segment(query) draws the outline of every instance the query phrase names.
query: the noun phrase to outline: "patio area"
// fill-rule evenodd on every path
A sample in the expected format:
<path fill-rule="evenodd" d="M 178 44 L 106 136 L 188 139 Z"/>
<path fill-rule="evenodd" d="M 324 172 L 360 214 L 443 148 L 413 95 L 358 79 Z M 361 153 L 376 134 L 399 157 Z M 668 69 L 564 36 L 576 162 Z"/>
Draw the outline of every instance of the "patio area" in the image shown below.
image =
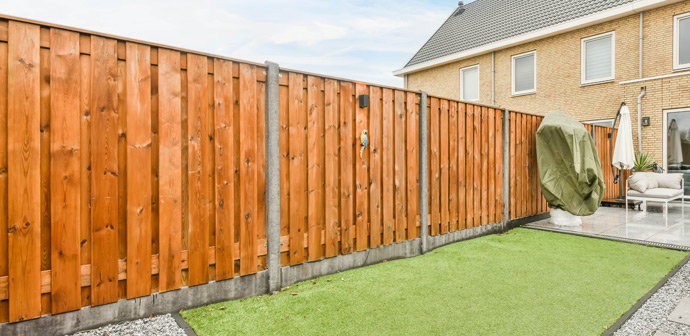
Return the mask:
<path fill-rule="evenodd" d="M 524 225 L 524 227 L 575 234 L 593 237 L 601 237 L 662 247 L 684 250 L 690 250 L 690 205 L 686 202 L 685 209 L 678 203 L 669 203 L 668 215 L 664 216 L 664 208 L 662 204 L 648 203 L 647 211 L 629 210 L 627 221 L 625 208 L 607 207 L 600 207 L 594 215 L 582 217 L 582 225 L 574 227 L 558 226 L 550 223 L 548 218 Z"/>

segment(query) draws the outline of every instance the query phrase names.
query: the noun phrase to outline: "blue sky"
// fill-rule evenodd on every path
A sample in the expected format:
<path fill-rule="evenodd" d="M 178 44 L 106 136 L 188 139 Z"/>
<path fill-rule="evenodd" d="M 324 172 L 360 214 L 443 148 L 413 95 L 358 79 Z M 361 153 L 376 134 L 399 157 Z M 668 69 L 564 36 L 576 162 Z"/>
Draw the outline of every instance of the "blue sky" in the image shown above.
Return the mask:
<path fill-rule="evenodd" d="M 0 1 L 0 13 L 97 31 L 105 33 L 259 62 L 271 60 L 284 67 L 370 82 L 402 87 L 402 79 L 392 75 L 392 71 L 402 67 L 439 26 L 457 5 L 455 0 L 431 1 L 408 0 L 336 1 L 296 0 L 288 1 L 268 0 L 240 1 L 200 0 L 194 1 L 172 0 L 140 1 L 129 0 L 107 1 L 72 0 L 53 1 L 47 0 L 21 1 Z"/>

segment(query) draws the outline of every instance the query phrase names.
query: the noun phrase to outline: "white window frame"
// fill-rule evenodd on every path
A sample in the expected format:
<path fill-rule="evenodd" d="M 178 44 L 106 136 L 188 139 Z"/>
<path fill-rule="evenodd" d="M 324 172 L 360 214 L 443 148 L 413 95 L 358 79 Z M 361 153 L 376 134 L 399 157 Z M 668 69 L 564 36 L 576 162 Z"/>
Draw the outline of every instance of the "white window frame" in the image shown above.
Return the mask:
<path fill-rule="evenodd" d="M 460 69 L 460 98 L 461 100 L 477 102 L 480 101 L 481 94 L 480 75 L 480 68 L 479 64 L 475 64 L 475 65 L 465 67 Z M 472 100 L 466 99 L 465 98 L 463 92 L 464 80 L 463 71 L 472 69 L 474 68 L 478 69 L 477 70 L 477 99 Z"/>
<path fill-rule="evenodd" d="M 690 12 L 686 13 L 680 14 L 674 16 L 674 24 L 673 47 L 673 70 L 681 70 L 690 68 L 690 63 L 680 64 L 679 61 L 679 48 L 680 50 L 679 41 L 679 21 L 682 19 L 690 18 Z"/>
<path fill-rule="evenodd" d="M 609 82 L 615 80 L 615 45 L 616 47 L 615 38 L 615 31 L 608 32 L 587 37 L 581 39 L 581 84 L 584 85 L 601 83 L 605 82 Z M 590 80 L 586 80 L 586 43 L 590 41 L 608 37 L 611 37 L 612 48 L 611 57 L 611 76 L 607 77 Z"/>
<path fill-rule="evenodd" d="M 536 50 L 531 51 L 516 55 L 511 56 L 512 68 L 512 73 L 511 77 L 512 85 L 511 91 L 513 96 L 516 96 L 536 93 L 537 83 L 537 57 Z M 515 82 L 515 63 L 516 59 L 526 57 L 534 55 L 533 61 L 534 63 L 534 88 L 530 90 L 516 91 L 515 88 L 516 87 Z"/>

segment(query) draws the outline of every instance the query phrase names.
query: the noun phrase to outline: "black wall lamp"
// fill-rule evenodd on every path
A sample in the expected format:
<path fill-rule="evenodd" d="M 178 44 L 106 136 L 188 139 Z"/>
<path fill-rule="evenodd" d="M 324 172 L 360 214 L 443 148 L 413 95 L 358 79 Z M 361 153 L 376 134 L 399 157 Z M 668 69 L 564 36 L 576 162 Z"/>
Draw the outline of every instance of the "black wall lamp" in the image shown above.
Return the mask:
<path fill-rule="evenodd" d="M 359 107 L 361 108 L 368 107 L 369 105 L 369 95 L 361 95 L 358 97 L 359 101 Z"/>

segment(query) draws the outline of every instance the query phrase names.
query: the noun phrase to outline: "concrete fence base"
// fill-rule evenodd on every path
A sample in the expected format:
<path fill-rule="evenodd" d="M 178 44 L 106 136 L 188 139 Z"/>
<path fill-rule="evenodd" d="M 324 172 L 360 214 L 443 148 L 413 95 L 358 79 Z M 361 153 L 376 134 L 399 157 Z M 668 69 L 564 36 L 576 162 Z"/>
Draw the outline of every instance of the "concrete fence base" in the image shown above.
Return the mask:
<path fill-rule="evenodd" d="M 55 315 L 47 315 L 40 318 L 19 323 L 8 323 L 0 324 L 0 335 L 62 335 L 95 328 L 105 325 L 123 321 L 147 317 L 151 314 L 165 314 L 213 303 L 261 295 L 271 292 L 269 285 L 269 272 L 264 270 L 258 273 L 181 289 L 128 300 L 123 299 L 111 304 L 83 308 L 79 310 Z M 318 277 L 378 263 L 383 261 L 414 257 L 422 254 L 422 237 L 411 240 L 302 264 L 293 266 L 284 266 L 280 268 L 281 287 Z M 435 236 L 426 237 L 426 246 L 431 250 L 451 243 L 505 231 L 527 222 L 545 218 L 548 213 L 507 222 L 496 223 Z"/>

